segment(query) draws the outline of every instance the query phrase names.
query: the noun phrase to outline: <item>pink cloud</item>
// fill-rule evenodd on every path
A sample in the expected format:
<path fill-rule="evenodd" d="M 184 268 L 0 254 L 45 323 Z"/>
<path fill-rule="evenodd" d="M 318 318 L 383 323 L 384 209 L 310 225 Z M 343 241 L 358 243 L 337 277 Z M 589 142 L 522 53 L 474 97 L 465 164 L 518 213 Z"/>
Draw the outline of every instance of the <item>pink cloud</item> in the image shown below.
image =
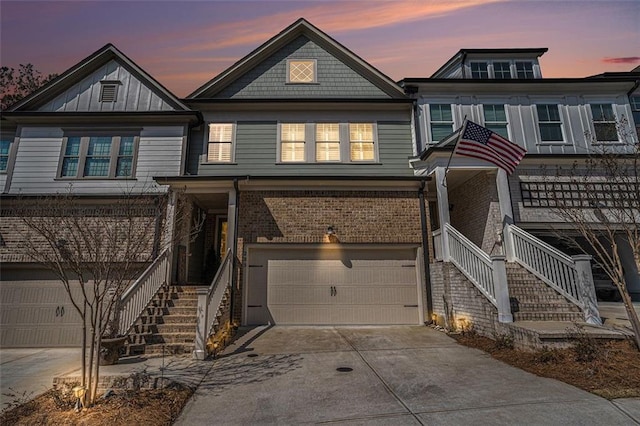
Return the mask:
<path fill-rule="evenodd" d="M 614 64 L 631 64 L 635 63 L 640 62 L 640 57 L 638 56 L 633 56 L 631 57 L 606 57 L 601 59 L 601 62 L 605 63 Z"/>

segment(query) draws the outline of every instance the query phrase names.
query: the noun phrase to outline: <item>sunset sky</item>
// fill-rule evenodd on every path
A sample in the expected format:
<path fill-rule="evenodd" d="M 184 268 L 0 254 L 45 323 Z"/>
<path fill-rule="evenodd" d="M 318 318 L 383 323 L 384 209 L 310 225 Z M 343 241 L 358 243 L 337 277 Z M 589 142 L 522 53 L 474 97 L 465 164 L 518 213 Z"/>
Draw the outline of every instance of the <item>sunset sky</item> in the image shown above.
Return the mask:
<path fill-rule="evenodd" d="M 349 0 L 339 1 L 241 1 L 14 1 L 0 0 L 0 61 L 3 66 L 16 67 L 21 63 L 31 63 L 43 73 L 61 73 L 105 44 L 111 42 L 175 94 L 184 97 L 300 17 L 305 18 L 396 81 L 404 77 L 428 77 L 461 48 L 546 47 L 550 50 L 541 59 L 543 77 L 581 77 L 608 71 L 627 71 L 640 64 L 640 1 L 589 0 L 541 1 L 536 0 L 402 1 Z"/>

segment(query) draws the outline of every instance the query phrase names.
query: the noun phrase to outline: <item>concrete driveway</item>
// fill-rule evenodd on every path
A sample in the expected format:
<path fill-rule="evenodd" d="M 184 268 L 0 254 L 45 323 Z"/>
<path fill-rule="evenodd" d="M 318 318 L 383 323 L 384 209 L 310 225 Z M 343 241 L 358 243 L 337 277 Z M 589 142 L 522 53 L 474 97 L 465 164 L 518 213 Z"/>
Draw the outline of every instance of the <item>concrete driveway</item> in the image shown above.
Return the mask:
<path fill-rule="evenodd" d="M 15 394 L 31 399 L 43 393 L 52 387 L 53 377 L 66 374 L 80 370 L 81 348 L 47 349 L 26 349 L 0 349 L 0 400 L 2 409 L 6 408 L 7 404 L 13 402 L 16 398 L 5 394 Z"/>
<path fill-rule="evenodd" d="M 329 327 L 273 327 L 251 329 L 217 359 L 178 420 L 177 425 L 230 424 L 287 424 L 316 423 L 392 425 L 401 424 L 467 424 L 484 425 L 506 424 L 621 425 L 640 424 L 640 399 L 630 399 L 611 402 L 555 380 L 541 378 L 497 361 L 481 351 L 463 347 L 445 335 L 426 327 L 369 327 L 351 328 Z"/>

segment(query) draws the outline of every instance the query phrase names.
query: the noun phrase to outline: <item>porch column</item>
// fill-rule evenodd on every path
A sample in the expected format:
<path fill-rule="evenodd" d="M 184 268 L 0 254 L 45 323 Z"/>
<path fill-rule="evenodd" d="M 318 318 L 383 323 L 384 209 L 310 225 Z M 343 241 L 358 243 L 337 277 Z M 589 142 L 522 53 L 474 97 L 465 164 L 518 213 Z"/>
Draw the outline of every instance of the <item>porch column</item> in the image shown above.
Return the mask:
<path fill-rule="evenodd" d="M 583 310 L 586 322 L 590 324 L 602 325 L 602 322 L 599 313 L 591 264 L 592 257 L 589 255 L 576 255 L 571 257 L 575 264 L 580 294 L 580 299 L 583 305 Z"/>
<path fill-rule="evenodd" d="M 234 247 L 235 233 L 236 228 L 235 225 L 236 216 L 237 194 L 235 189 L 231 189 L 228 194 L 228 201 L 227 224 L 227 236 L 226 247 L 230 248 Z M 227 253 L 220 253 L 221 259 Z"/>
<path fill-rule="evenodd" d="M 493 277 L 496 302 L 498 311 L 498 321 L 501 323 L 509 323 L 513 322 L 513 316 L 511 310 L 507 279 L 505 261 L 505 256 L 499 255 L 491 256 Z"/>
<path fill-rule="evenodd" d="M 506 256 L 508 262 L 514 262 L 514 256 L 508 226 L 514 223 L 510 191 L 509 192 L 508 176 L 505 170 L 498 168 L 496 179 L 496 184 L 502 223 L 502 236 L 503 252 Z"/>
<path fill-rule="evenodd" d="M 441 232 L 442 252 L 443 261 L 450 261 L 450 253 L 448 240 L 448 236 L 446 230 L 445 225 L 450 223 L 449 207 L 448 192 L 446 184 L 446 175 L 444 167 L 437 167 L 435 170 L 436 185 L 438 212 Z"/>
<path fill-rule="evenodd" d="M 207 318 L 208 314 L 207 311 L 208 287 L 197 287 L 196 290 L 198 299 L 197 320 L 195 342 L 195 349 L 193 352 L 193 358 L 199 360 L 204 360 L 207 356 L 206 343 L 208 338 L 207 333 L 208 324 Z"/>

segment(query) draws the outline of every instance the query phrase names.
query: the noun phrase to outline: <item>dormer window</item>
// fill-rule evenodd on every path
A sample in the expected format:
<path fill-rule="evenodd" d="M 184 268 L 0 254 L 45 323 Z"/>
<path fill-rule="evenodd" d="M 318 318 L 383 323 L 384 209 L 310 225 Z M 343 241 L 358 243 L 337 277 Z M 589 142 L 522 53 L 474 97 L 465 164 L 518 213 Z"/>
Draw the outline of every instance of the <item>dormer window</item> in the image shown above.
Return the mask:
<path fill-rule="evenodd" d="M 520 79 L 534 79 L 533 63 L 531 62 L 515 61 L 516 70 L 517 78 Z"/>
<path fill-rule="evenodd" d="M 316 75 L 316 70 L 317 64 L 316 60 L 296 60 L 287 60 L 287 75 L 288 83 L 300 83 L 304 84 L 315 83 L 317 82 Z"/>
<path fill-rule="evenodd" d="M 493 64 L 494 78 L 497 79 L 510 79 L 511 77 L 510 63 L 505 61 L 506 62 L 494 62 Z"/>
<path fill-rule="evenodd" d="M 473 62 L 470 64 L 471 70 L 471 75 L 473 79 L 487 79 L 489 78 L 488 67 L 486 62 Z"/>
<path fill-rule="evenodd" d="M 121 83 L 118 81 L 101 81 L 101 88 L 100 93 L 99 102 L 106 103 L 114 103 L 117 99 L 117 95 L 118 87 Z"/>

